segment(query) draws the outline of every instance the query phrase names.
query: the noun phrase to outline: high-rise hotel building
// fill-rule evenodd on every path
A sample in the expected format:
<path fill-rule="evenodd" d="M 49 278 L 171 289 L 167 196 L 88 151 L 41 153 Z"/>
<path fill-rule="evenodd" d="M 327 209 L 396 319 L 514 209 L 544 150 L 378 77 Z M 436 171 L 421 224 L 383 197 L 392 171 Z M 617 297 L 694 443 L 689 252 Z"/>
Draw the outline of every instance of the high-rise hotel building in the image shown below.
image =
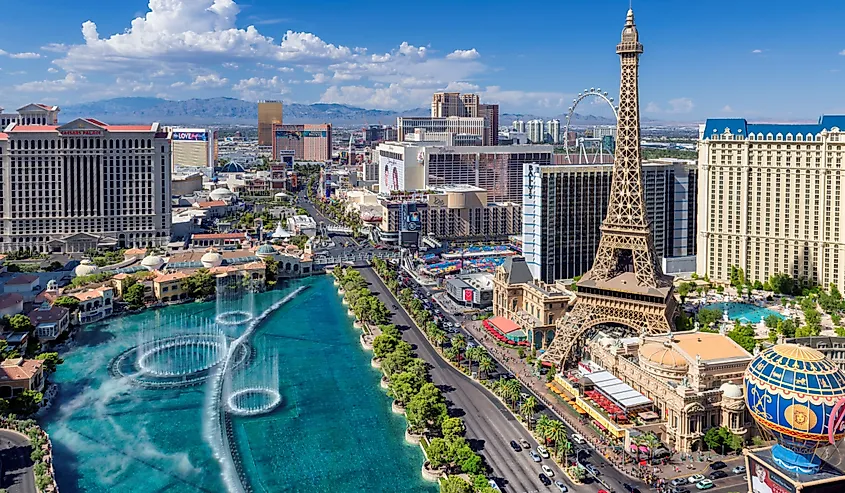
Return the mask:
<path fill-rule="evenodd" d="M 699 157 L 697 272 L 714 280 L 729 280 L 730 266 L 741 267 L 749 280 L 764 282 L 774 274 L 781 273 L 826 287 L 832 282 L 841 290 L 845 289 L 845 217 L 842 210 L 844 200 L 845 116 L 822 116 L 817 124 L 752 124 L 743 119 L 710 119 L 700 128 Z"/>
<path fill-rule="evenodd" d="M 534 278 L 547 283 L 582 275 L 592 267 L 601 236 L 600 227 L 606 216 L 612 178 L 612 164 L 589 164 L 583 165 L 553 164 L 549 165 L 525 164 L 523 180 L 523 218 L 522 231 L 523 253 Z M 642 182 L 647 215 L 652 227 L 655 254 L 658 258 L 685 257 L 695 254 L 695 200 L 696 166 L 694 161 L 665 159 L 644 162 Z"/>
<path fill-rule="evenodd" d="M 274 134 L 273 126 L 283 124 L 283 102 L 279 101 L 258 101 L 258 142 L 259 146 L 273 146 Z M 277 155 L 273 157 L 277 160 Z"/>
<path fill-rule="evenodd" d="M 0 179 L 0 251 L 31 249 L 41 252 L 80 252 L 97 247 L 127 247 L 164 246 L 169 242 L 171 222 L 171 157 L 170 135 L 157 123 L 146 125 L 111 125 L 92 119 L 77 119 L 63 125 L 10 123 L 0 135 L 0 158 L 3 162 Z"/>

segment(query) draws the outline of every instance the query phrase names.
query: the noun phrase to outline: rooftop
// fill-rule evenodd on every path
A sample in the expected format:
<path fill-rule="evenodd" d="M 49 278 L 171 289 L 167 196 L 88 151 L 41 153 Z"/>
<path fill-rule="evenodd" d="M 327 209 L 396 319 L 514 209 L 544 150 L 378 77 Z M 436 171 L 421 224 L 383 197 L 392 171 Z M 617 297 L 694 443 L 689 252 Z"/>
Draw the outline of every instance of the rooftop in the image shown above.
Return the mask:
<path fill-rule="evenodd" d="M 157 283 L 162 283 L 175 281 L 184 279 L 190 276 L 182 272 L 175 272 L 173 273 L 161 275 L 152 280 Z"/>
<path fill-rule="evenodd" d="M 68 311 L 66 308 L 59 306 L 51 306 L 47 308 L 40 307 L 31 311 L 28 315 L 34 326 L 44 323 L 56 323 L 58 322 L 68 315 Z"/>
<path fill-rule="evenodd" d="M 5 309 L 10 308 L 18 304 L 23 302 L 23 296 L 18 293 L 5 293 L 0 296 L 0 309 Z"/>
<path fill-rule="evenodd" d="M 763 134 L 764 138 L 769 132 L 775 137 L 779 132 L 785 138 L 789 132 L 794 136 L 810 134 L 814 136 L 825 130 L 831 131 L 834 127 L 845 132 L 845 115 L 824 115 L 819 118 L 818 123 L 810 124 L 780 123 L 748 123 L 746 119 L 738 118 L 731 118 L 709 119 L 704 123 L 702 135 L 705 139 L 713 135 L 721 135 L 727 129 L 732 135 L 743 137 L 753 134 Z"/>
<path fill-rule="evenodd" d="M 43 366 L 43 361 L 30 359 L 26 360 L 19 358 L 4 360 L 0 365 L 0 381 L 10 381 L 29 380 L 38 373 L 39 369 Z"/>
<path fill-rule="evenodd" d="M 5 283 L 7 285 L 22 285 L 31 284 L 38 281 L 40 277 L 30 274 L 22 274 L 14 277 Z"/>
<path fill-rule="evenodd" d="M 191 237 L 192 240 L 200 240 L 205 239 L 209 240 L 218 239 L 246 239 L 246 234 L 242 232 L 240 233 L 204 233 L 192 234 Z"/>
<path fill-rule="evenodd" d="M 673 341 L 677 348 L 688 356 L 692 361 L 696 361 L 696 355 L 700 356 L 703 362 L 712 362 L 733 359 L 746 359 L 750 360 L 752 356 L 740 346 L 728 337 L 717 333 L 699 332 L 685 332 L 672 334 Z"/>

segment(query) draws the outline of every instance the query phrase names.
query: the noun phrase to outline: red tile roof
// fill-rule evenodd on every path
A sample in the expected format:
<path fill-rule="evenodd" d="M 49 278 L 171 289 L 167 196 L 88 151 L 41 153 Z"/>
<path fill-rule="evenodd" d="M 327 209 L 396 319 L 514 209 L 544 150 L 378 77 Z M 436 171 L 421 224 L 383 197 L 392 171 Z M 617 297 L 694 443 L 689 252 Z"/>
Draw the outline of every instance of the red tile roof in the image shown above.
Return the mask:
<path fill-rule="evenodd" d="M 28 274 L 23 274 L 15 277 L 6 282 L 7 285 L 16 285 L 31 284 L 34 282 L 38 281 L 39 277 L 34 275 Z"/>
<path fill-rule="evenodd" d="M 60 306 L 52 306 L 48 309 L 37 308 L 31 311 L 28 315 L 28 317 L 35 326 L 41 323 L 57 323 L 67 316 L 69 310 Z"/>
<path fill-rule="evenodd" d="M 0 381 L 6 381 L 29 380 L 38 373 L 38 370 L 43 366 L 43 361 L 39 360 L 24 360 L 20 358 L 4 360 L 0 365 Z"/>
<path fill-rule="evenodd" d="M 16 125 L 12 128 L 11 132 L 24 132 L 47 133 L 56 133 L 58 126 L 50 125 Z"/>
<path fill-rule="evenodd" d="M 0 140 L 8 140 L 8 134 L 1 132 L 0 133 Z"/>
<path fill-rule="evenodd" d="M 201 208 L 226 206 L 228 205 L 225 201 L 219 200 L 215 201 L 209 201 L 197 202 L 197 206 Z"/>
<path fill-rule="evenodd" d="M 184 279 L 190 276 L 182 272 L 174 272 L 174 273 L 162 275 L 157 277 L 152 280 L 157 283 L 169 282 Z"/>

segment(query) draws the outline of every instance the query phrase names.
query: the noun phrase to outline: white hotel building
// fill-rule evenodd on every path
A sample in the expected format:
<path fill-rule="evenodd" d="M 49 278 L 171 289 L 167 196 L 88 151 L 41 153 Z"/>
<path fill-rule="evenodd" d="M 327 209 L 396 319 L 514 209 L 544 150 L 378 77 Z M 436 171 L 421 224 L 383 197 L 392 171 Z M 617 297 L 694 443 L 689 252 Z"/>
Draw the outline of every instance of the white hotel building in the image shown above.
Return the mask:
<path fill-rule="evenodd" d="M 0 251 L 31 249 L 42 252 L 81 252 L 88 248 L 114 246 L 137 247 L 166 245 L 170 237 L 171 211 L 170 191 L 171 171 L 169 134 L 157 123 L 146 125 L 109 125 L 93 119 L 78 119 L 64 125 L 10 123 L 0 135 L 0 158 L 3 162 L 0 177 Z"/>
<path fill-rule="evenodd" d="M 751 124 L 743 119 L 710 119 L 700 128 L 699 158 L 697 272 L 714 280 L 729 281 L 730 266 L 740 266 L 749 280 L 764 282 L 774 274 L 782 273 L 826 287 L 832 282 L 841 290 L 845 289 L 845 215 L 842 208 L 845 200 L 845 167 L 845 116 L 822 116 L 817 124 Z"/>

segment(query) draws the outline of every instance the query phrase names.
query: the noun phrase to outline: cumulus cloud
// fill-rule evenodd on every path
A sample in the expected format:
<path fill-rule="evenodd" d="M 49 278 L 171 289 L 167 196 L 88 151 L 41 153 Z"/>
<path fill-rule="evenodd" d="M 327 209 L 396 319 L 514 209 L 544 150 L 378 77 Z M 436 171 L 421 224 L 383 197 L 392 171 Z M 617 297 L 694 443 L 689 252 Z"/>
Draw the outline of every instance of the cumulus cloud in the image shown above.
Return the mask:
<path fill-rule="evenodd" d="M 845 50 L 841 50 L 843 51 L 839 52 L 839 55 L 845 56 Z"/>
<path fill-rule="evenodd" d="M 58 71 L 59 70 L 53 67 L 51 67 L 47 69 L 48 74 L 49 73 L 57 73 Z"/>
<path fill-rule="evenodd" d="M 323 84 L 327 83 L 332 79 L 324 73 L 314 73 L 312 80 L 303 81 L 308 84 Z"/>
<path fill-rule="evenodd" d="M 285 85 L 284 81 L 277 76 L 270 78 L 253 77 L 248 79 L 242 79 L 231 88 L 240 94 L 243 99 L 253 101 L 261 99 L 272 99 L 290 91 Z"/>
<path fill-rule="evenodd" d="M 222 79 L 217 73 L 212 73 L 205 75 L 199 75 L 195 77 L 191 85 L 191 86 L 196 88 L 201 87 L 221 87 L 229 83 L 228 79 L 224 77 Z"/>
<path fill-rule="evenodd" d="M 755 49 L 750 53 L 755 54 L 760 54 L 764 51 L 761 49 Z"/>
<path fill-rule="evenodd" d="M 690 98 L 684 97 L 668 100 L 666 108 L 655 102 L 649 102 L 645 107 L 644 112 L 653 113 L 678 114 L 683 114 L 690 113 L 695 106 L 693 101 Z"/>
<path fill-rule="evenodd" d="M 452 59 L 473 60 L 481 57 L 479 53 L 475 48 L 468 50 L 456 50 L 446 56 L 447 59 Z"/>
<path fill-rule="evenodd" d="M 68 73 L 63 79 L 34 81 L 27 82 L 14 86 L 17 91 L 34 93 L 47 92 L 57 92 L 66 91 L 72 89 L 77 89 L 85 83 L 87 79 L 83 76 L 75 73 Z"/>
<path fill-rule="evenodd" d="M 0 49 L 0 56 L 7 56 L 11 58 L 18 59 L 34 59 L 41 58 L 41 55 L 39 53 L 31 52 L 11 53 L 4 50 Z"/>
<path fill-rule="evenodd" d="M 722 113 L 732 113 L 733 111 L 732 107 L 729 105 L 725 105 L 721 110 Z"/>

